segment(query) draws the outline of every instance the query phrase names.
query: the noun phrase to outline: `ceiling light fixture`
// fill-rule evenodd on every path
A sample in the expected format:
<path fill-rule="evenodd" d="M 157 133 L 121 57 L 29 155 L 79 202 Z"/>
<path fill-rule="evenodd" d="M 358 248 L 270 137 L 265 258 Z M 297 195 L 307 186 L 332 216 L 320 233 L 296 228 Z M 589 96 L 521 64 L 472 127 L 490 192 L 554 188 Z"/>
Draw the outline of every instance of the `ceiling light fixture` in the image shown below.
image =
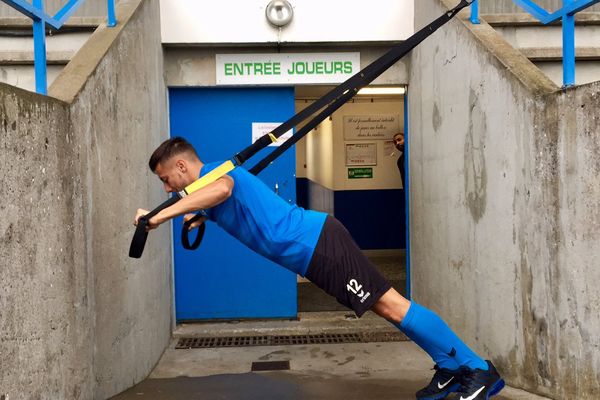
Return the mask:
<path fill-rule="evenodd" d="M 401 95 L 405 94 L 405 87 L 367 87 L 359 90 L 357 94 L 360 95 Z"/>
<path fill-rule="evenodd" d="M 270 24 L 276 27 L 280 28 L 290 23 L 293 18 L 293 8 L 291 4 L 286 0 L 273 0 L 269 2 L 266 8 L 266 17 Z"/>

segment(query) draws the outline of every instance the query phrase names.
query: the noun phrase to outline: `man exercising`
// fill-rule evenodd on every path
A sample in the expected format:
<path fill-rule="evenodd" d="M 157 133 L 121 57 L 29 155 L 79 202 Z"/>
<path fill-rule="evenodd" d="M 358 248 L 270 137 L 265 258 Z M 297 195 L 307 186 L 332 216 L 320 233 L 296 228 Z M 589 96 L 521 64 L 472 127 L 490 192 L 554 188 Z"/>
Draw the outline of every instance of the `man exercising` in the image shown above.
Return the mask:
<path fill-rule="evenodd" d="M 289 204 L 273 192 L 259 179 L 240 167 L 210 184 L 183 198 L 173 205 L 164 209 L 148 221 L 148 228 L 153 229 L 173 218 L 184 214 L 186 221 L 193 217 L 193 212 L 203 212 L 204 218 L 192 224 L 191 228 L 197 227 L 207 219 L 213 221 L 252 250 L 311 281 L 361 317 L 368 309 L 391 322 L 432 357 L 436 371 L 429 385 L 416 393 L 417 400 L 443 399 L 452 392 L 460 393 L 460 400 L 483 400 L 495 395 L 503 388 L 504 382 L 490 361 L 485 361 L 464 344 L 442 319 L 433 312 L 401 296 L 382 276 L 376 268 L 364 255 L 342 224 L 334 218 L 324 213 L 308 210 Z M 153 153 L 149 161 L 149 168 L 162 180 L 166 192 L 178 192 L 223 162 L 203 164 L 192 145 L 182 138 L 174 137 L 162 143 Z M 148 210 L 138 209 L 134 221 L 147 214 Z"/>

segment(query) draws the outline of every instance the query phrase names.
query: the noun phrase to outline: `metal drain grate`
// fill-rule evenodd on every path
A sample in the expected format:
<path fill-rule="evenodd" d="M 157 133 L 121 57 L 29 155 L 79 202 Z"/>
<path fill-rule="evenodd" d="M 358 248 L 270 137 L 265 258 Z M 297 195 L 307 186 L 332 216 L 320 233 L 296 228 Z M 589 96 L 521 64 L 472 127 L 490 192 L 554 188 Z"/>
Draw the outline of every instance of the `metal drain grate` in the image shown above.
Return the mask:
<path fill-rule="evenodd" d="M 290 365 L 289 361 L 266 361 L 264 362 L 253 362 L 251 367 L 251 371 L 255 372 L 262 371 L 269 371 L 286 370 L 290 370 Z"/>
<path fill-rule="evenodd" d="M 376 332 L 374 333 L 353 333 L 331 334 L 303 335 L 244 336 L 234 337 L 212 337 L 180 338 L 175 348 L 179 349 L 202 348 L 241 347 L 262 346 L 299 345 L 326 344 L 359 343 L 380 342 L 390 342 L 407 341 L 408 339 L 401 332 Z"/>

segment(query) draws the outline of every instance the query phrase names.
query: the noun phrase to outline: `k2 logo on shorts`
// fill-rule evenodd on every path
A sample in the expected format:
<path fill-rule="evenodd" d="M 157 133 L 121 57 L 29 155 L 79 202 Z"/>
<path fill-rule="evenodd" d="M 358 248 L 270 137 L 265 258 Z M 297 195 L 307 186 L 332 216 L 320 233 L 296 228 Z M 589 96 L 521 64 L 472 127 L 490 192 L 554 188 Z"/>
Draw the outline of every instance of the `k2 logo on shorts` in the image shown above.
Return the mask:
<path fill-rule="evenodd" d="M 353 293 L 359 297 L 361 303 L 362 303 L 370 296 L 370 292 L 366 292 L 362 289 L 362 285 L 359 284 L 357 280 L 353 279 L 351 279 L 347 285 L 347 289 L 348 291 Z"/>

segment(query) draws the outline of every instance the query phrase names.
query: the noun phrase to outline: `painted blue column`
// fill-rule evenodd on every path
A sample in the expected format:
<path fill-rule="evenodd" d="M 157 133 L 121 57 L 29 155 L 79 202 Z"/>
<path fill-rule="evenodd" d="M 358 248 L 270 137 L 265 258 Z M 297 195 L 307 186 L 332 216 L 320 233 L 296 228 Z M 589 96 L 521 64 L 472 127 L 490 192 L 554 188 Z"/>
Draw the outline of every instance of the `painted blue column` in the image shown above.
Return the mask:
<path fill-rule="evenodd" d="M 409 159 L 410 155 L 409 146 L 410 141 L 409 138 L 409 128 L 408 87 L 404 97 L 404 148 L 405 154 L 404 158 L 405 182 L 405 187 L 403 188 L 405 197 L 405 226 L 406 248 L 405 252 L 406 266 L 406 298 L 411 300 L 411 276 L 410 239 L 410 196 L 409 192 L 410 184 L 410 178 Z"/>
<path fill-rule="evenodd" d="M 470 20 L 472 24 L 480 24 L 479 15 L 479 0 L 475 0 L 471 5 L 471 13 Z"/>
<path fill-rule="evenodd" d="M 110 27 L 115 27 L 116 25 L 116 20 L 115 9 L 114 0 L 107 0 L 107 15 L 108 13 L 107 22 L 107 26 Z"/>
<path fill-rule="evenodd" d="M 562 20 L 563 57 L 563 86 L 566 87 L 575 85 L 575 16 L 571 13 L 564 13 Z M 565 7 L 575 0 L 563 0 L 563 8 Z"/>
<path fill-rule="evenodd" d="M 45 22 L 39 18 L 34 18 L 33 21 L 34 49 L 34 58 L 35 80 L 36 92 L 45 95 L 47 94 L 47 80 L 46 53 L 45 30 Z M 33 0 L 33 6 L 43 12 L 43 0 Z"/>

